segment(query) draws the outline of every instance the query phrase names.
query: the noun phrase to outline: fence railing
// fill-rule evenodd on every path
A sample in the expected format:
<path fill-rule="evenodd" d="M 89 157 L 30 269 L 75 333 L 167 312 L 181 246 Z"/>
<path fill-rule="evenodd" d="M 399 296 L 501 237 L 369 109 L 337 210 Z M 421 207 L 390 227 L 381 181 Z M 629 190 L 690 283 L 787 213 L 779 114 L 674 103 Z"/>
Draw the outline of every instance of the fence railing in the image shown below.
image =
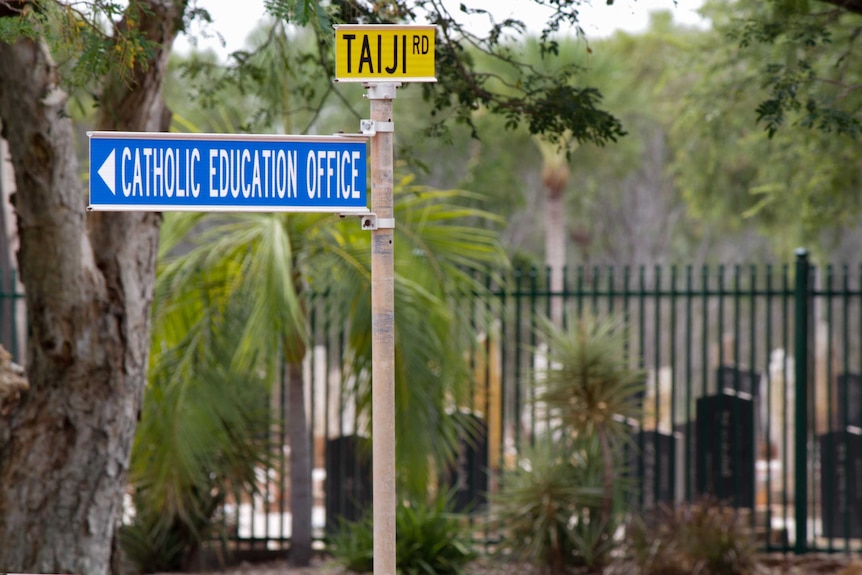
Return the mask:
<path fill-rule="evenodd" d="M 636 446 L 631 467 L 641 487 L 632 510 L 696 501 L 709 494 L 747 514 L 766 551 L 862 550 L 862 266 L 813 266 L 801 251 L 793 264 L 756 266 L 590 267 L 566 272 L 563 290 L 552 293 L 547 270 L 514 270 L 505 281 L 467 302 L 478 336 L 470 358 L 474 379 L 473 401 L 464 411 L 482 431 L 478 441 L 464 443 L 452 479 L 461 506 L 485 504 L 487 493 L 496 490 L 499 472 L 516 462 L 520 447 L 547 431 L 548 415 L 534 400 L 540 385 L 534 374 L 547 366 L 547 356 L 536 325 L 561 303 L 564 323 L 587 311 L 597 315 L 623 314 L 630 329 L 627 350 L 631 364 L 647 370 L 643 418 L 634 428 Z M 342 318 L 334 318 L 324 303 L 311 308 L 313 346 L 306 360 L 306 385 L 313 447 L 314 525 L 321 531 L 338 517 L 356 518 L 370 501 L 370 467 L 358 445 L 368 440 L 356 393 L 341 375 L 345 343 Z M 276 469 L 261 471 L 261 493 L 238 498 L 231 510 L 237 542 L 250 547 L 278 548 L 289 543 L 289 457 L 282 456 Z M 0 277 L 0 343 L 22 364 L 25 312 L 14 274 Z M 283 394 L 277 394 L 273 407 L 283 413 Z"/>
<path fill-rule="evenodd" d="M 0 270 L 0 344 L 12 355 L 12 360 L 20 365 L 25 365 L 26 316 L 26 309 L 24 297 L 15 270 L 5 271 Z"/>
<path fill-rule="evenodd" d="M 456 410 L 481 430 L 477 441 L 463 443 L 451 481 L 458 490 L 457 504 L 484 506 L 488 492 L 496 491 L 500 472 L 516 463 L 521 448 L 549 429 L 549 414 L 534 399 L 541 388 L 535 374 L 547 366 L 547 351 L 536 327 L 561 304 L 564 323 L 587 311 L 596 315 L 621 314 L 629 326 L 626 348 L 630 363 L 646 371 L 643 418 L 631 427 L 638 448 L 632 452 L 632 472 L 641 488 L 631 506 L 633 511 L 697 501 L 707 494 L 744 513 L 767 551 L 862 550 L 862 267 L 813 266 L 801 251 L 793 264 L 757 266 L 590 267 L 567 272 L 562 291 L 551 292 L 547 270 L 514 270 L 507 279 L 466 303 L 478 336 L 470 357 L 475 385 L 471 403 Z M 369 441 L 356 394 L 342 375 L 341 359 L 345 352 L 342 320 L 329 316 L 325 306 L 312 306 L 313 345 L 307 358 L 306 379 L 314 462 L 314 525 L 321 530 L 339 517 L 354 518 L 370 503 L 370 467 L 359 444 Z M 290 474 L 282 467 L 265 473 L 267 488 L 235 511 L 238 540 L 278 548 L 289 540 L 289 507 L 283 482 Z"/>

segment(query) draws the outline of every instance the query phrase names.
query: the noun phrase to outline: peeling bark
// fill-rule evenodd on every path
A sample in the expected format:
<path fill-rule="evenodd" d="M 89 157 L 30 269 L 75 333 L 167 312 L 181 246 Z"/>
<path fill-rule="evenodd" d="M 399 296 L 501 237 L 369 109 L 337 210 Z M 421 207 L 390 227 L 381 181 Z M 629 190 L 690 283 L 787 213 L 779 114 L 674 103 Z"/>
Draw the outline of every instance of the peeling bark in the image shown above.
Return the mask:
<path fill-rule="evenodd" d="M 0 346 L 0 417 L 5 417 L 14 409 L 20 399 L 22 393 L 26 392 L 29 388 L 29 384 L 25 376 L 24 368 L 12 362 L 12 357 L 6 349 Z M 8 438 L 2 431 L 3 427 L 0 425 L 0 444 L 4 443 Z"/>

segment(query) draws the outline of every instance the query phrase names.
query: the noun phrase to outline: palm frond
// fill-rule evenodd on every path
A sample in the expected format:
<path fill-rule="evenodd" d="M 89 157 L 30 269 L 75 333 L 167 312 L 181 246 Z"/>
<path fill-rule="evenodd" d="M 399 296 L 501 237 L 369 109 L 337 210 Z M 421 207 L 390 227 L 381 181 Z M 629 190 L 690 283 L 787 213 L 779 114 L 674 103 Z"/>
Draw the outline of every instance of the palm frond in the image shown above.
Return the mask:
<path fill-rule="evenodd" d="M 370 409 L 370 285 L 370 234 L 351 221 L 341 221 L 331 217 L 288 214 L 216 214 L 209 217 L 183 216 L 166 220 L 163 232 L 169 254 L 160 268 L 155 317 L 161 344 L 176 352 L 159 356 L 160 366 L 154 370 L 180 385 L 202 359 L 216 331 L 225 329 L 225 310 L 243 301 L 242 322 L 232 325 L 237 337 L 230 351 L 233 369 L 257 367 L 272 375 L 283 346 L 307 341 L 306 295 L 325 293 L 349 326 L 346 370 L 361 394 L 360 409 Z M 395 376 L 396 382 L 398 457 L 405 481 L 416 491 L 423 490 L 429 476 L 429 454 L 442 465 L 452 457 L 457 444 L 458 430 L 448 413 L 469 402 L 470 377 L 467 360 L 474 328 L 458 310 L 457 296 L 468 290 L 483 289 L 474 278 L 475 272 L 506 261 L 493 231 L 481 226 L 494 221 L 494 216 L 480 210 L 458 206 L 455 202 L 462 191 L 433 192 L 410 184 L 407 179 L 396 187 Z M 304 348 L 294 350 L 300 358 Z"/>
<path fill-rule="evenodd" d="M 628 334 L 623 317 L 600 319 L 586 314 L 564 328 L 557 327 L 547 320 L 540 322 L 540 330 L 548 345 L 548 368 L 537 375 L 544 384 L 544 389 L 536 399 L 548 405 L 553 417 L 559 418 L 563 425 L 578 432 L 593 433 L 597 426 L 602 426 L 617 438 L 624 438 L 629 432 L 629 421 L 641 419 L 641 398 L 645 383 L 646 372 L 629 365 L 625 353 L 625 345 Z"/>
<path fill-rule="evenodd" d="M 395 212 L 397 221 L 395 247 L 404 258 L 420 256 L 427 258 L 427 265 L 435 272 L 436 280 L 450 289 L 461 287 L 478 287 L 470 272 L 504 268 L 507 260 L 497 240 L 497 232 L 482 226 L 500 221 L 498 217 L 482 210 L 456 205 L 455 200 L 474 195 L 458 190 L 439 191 L 411 185 L 403 185 L 397 189 Z"/>
<path fill-rule="evenodd" d="M 130 481 L 138 514 L 134 524 L 150 533 L 152 541 L 183 541 L 185 546 L 198 544 L 211 535 L 213 512 L 233 488 L 255 489 L 255 469 L 269 464 L 265 439 L 269 421 L 266 380 L 257 371 L 238 371 L 231 368 L 229 350 L 236 346 L 238 307 L 232 306 L 217 322 L 221 330 L 201 329 L 213 318 L 204 304 L 186 308 L 178 307 L 171 313 L 166 313 L 153 334 L 154 344 L 151 355 L 154 366 L 145 395 L 141 419 L 136 436 L 130 472 Z"/>

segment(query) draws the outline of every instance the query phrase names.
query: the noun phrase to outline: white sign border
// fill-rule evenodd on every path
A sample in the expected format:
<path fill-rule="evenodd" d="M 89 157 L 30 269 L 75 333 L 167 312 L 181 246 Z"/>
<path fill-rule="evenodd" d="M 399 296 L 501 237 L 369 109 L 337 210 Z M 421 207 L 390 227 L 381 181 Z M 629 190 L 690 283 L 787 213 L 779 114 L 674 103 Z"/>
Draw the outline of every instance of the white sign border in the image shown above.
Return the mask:
<path fill-rule="evenodd" d="M 286 143 L 294 142 L 349 143 L 368 143 L 368 136 L 361 134 L 304 135 L 206 133 L 170 132 L 93 131 L 87 131 L 86 135 L 91 139 L 144 140 L 213 141 L 248 141 Z M 180 205 L 153 205 L 141 204 L 129 205 L 107 204 L 92 204 L 88 201 L 86 209 L 89 212 L 254 212 L 305 213 L 334 213 L 348 215 L 362 215 L 370 213 L 370 208 L 298 206 L 243 206 L 239 208 L 234 206 Z"/>

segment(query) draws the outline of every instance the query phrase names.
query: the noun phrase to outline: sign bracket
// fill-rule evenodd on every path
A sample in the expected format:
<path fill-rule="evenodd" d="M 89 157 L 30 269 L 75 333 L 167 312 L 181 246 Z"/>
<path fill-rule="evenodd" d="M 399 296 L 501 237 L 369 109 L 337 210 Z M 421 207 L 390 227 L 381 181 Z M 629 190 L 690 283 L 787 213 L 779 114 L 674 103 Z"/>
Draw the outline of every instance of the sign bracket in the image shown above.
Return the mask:
<path fill-rule="evenodd" d="M 368 119 L 360 120 L 360 131 L 363 136 L 374 137 L 379 132 L 394 132 L 394 121 L 376 121 Z"/>
<path fill-rule="evenodd" d="M 339 214 L 340 217 L 353 216 L 358 216 L 361 220 L 361 226 L 363 230 L 370 231 L 389 229 L 395 229 L 395 218 L 381 218 L 374 212 L 366 212 L 364 213 L 345 213 Z"/>
<path fill-rule="evenodd" d="M 366 93 L 362 96 L 369 100 L 395 100 L 397 88 L 401 87 L 402 83 L 397 81 L 375 81 L 362 83 L 366 90 Z"/>

